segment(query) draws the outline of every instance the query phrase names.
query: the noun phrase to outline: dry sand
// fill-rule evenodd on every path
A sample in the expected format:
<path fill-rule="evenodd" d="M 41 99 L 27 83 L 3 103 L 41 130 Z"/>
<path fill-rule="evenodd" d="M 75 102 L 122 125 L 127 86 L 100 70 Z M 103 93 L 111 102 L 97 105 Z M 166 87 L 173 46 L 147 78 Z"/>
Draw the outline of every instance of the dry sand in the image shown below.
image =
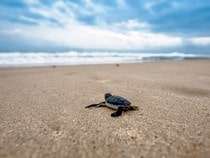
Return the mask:
<path fill-rule="evenodd" d="M 18 157 L 22 158 L 29 157 L 92 157 L 166 157 L 210 157 L 210 60 L 199 60 L 195 61 L 186 61 L 164 62 L 135 64 L 105 65 L 74 66 L 70 66 L 35 68 L 0 68 L 0 157 Z M 113 118 L 109 115 L 114 111 L 107 108 L 84 109 L 85 105 L 99 102 L 104 100 L 103 95 L 108 92 L 125 97 L 140 108 L 138 111 L 132 111 L 124 113 L 122 117 Z"/>

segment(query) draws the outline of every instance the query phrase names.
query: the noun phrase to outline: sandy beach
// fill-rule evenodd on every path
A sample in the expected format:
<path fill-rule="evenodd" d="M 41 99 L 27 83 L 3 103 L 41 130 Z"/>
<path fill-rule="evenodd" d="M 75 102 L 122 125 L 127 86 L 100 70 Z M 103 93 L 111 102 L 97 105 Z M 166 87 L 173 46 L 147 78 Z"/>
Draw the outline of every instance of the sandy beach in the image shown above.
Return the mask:
<path fill-rule="evenodd" d="M 92 158 L 105 157 L 181 157 L 197 158 L 203 157 L 205 158 L 210 157 L 210 60 L 191 60 L 187 61 L 155 62 L 151 63 L 129 64 L 92 65 L 44 67 L 20 68 L 0 68 L 0 158 L 6 157 L 25 158 L 31 157 L 35 158 L 50 157 L 88 157 Z M 104 93 L 108 92 L 125 97 L 134 105 L 139 106 L 139 110 L 125 112 L 122 116 L 115 118 L 110 116 L 113 110 L 104 107 L 91 109 L 83 108 L 87 105 L 100 102 L 104 100 Z"/>

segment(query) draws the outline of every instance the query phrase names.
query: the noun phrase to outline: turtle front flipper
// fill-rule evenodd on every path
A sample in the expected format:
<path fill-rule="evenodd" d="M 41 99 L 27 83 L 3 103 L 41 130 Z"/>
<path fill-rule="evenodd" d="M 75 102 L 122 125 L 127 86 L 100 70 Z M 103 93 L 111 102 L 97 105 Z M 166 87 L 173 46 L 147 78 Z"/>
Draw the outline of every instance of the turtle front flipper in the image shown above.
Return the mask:
<path fill-rule="evenodd" d="M 93 107 L 98 108 L 96 107 L 101 107 L 105 106 L 105 102 L 100 102 L 102 103 L 94 104 L 93 104 L 85 106 L 85 108 L 89 108 Z"/>
<path fill-rule="evenodd" d="M 111 114 L 112 118 L 113 117 L 121 116 L 123 111 L 124 111 L 124 108 L 123 107 L 119 107 L 117 111 Z"/>

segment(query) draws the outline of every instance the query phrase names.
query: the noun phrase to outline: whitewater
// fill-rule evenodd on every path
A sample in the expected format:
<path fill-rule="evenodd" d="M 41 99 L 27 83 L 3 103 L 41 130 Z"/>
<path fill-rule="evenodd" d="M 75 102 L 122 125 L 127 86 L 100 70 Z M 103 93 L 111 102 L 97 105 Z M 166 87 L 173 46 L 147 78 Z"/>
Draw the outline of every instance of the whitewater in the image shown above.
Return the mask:
<path fill-rule="evenodd" d="M 165 61 L 176 60 L 199 59 L 210 59 L 210 55 L 208 54 L 190 54 L 181 52 L 163 53 L 155 53 L 121 52 L 99 52 L 95 51 L 91 52 L 85 51 L 82 52 L 78 51 L 70 51 L 66 52 L 1 52 L 0 55 L 0 67 L 7 67 L 38 66 L 61 65 L 73 65 L 96 64 L 100 64 L 123 63 L 134 63 L 154 61 L 159 61 L 163 60 Z"/>

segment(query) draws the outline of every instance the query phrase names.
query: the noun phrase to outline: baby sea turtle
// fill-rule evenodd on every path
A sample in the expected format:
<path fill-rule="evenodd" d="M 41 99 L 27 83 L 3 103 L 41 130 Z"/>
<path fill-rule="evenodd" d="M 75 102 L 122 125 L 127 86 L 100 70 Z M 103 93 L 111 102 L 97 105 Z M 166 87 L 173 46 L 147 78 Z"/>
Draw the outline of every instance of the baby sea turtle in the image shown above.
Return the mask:
<path fill-rule="evenodd" d="M 101 102 L 97 104 L 92 104 L 85 107 L 85 108 L 96 107 L 106 107 L 117 110 L 117 111 L 111 114 L 112 117 L 116 117 L 122 115 L 123 110 L 124 112 L 130 110 L 136 110 L 139 108 L 136 106 L 131 106 L 131 103 L 126 99 L 122 97 L 113 95 L 110 93 L 106 93 L 104 97 L 105 97 L 105 101 L 103 102 Z"/>

